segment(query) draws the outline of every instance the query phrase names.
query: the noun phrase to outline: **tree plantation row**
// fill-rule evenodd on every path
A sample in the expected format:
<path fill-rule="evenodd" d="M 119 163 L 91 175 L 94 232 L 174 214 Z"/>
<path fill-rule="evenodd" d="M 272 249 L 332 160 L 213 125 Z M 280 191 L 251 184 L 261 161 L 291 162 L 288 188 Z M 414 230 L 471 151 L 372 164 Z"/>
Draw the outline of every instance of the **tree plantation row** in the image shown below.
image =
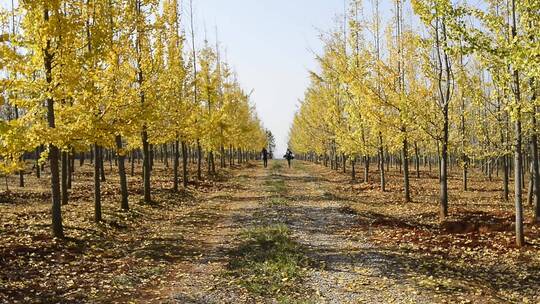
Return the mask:
<path fill-rule="evenodd" d="M 0 64 L 1 74 L 0 171 L 4 174 L 19 174 L 20 185 L 24 187 L 25 164 L 35 161 L 33 168 L 38 176 L 44 165 L 49 174 L 52 197 L 52 229 L 55 237 L 64 237 L 61 206 L 68 203 L 68 194 L 76 159 L 82 164 L 89 157 L 94 165 L 94 189 L 95 221 L 101 221 L 101 198 L 100 183 L 104 178 L 104 159 L 117 164 L 122 196 L 121 209 L 129 209 L 126 176 L 126 157 L 130 158 L 132 175 L 135 162 L 141 158 L 143 169 L 143 199 L 146 204 L 152 201 L 151 180 L 153 160 L 158 156 L 166 165 L 174 168 L 174 191 L 178 190 L 180 180 L 188 186 L 190 161 L 197 169 L 197 179 L 203 178 L 202 165 L 206 161 L 209 176 L 215 173 L 216 161 L 222 167 L 251 157 L 267 144 L 267 134 L 257 116 L 248 94 L 241 89 L 235 72 L 222 58 L 218 41 L 214 47 L 206 39 L 200 48 L 196 45 L 192 4 L 185 7 L 176 0 L 135 0 L 121 1 L 99 0 L 20 0 L 16 6 L 1 11 Z M 192 18 L 182 18 L 186 10 Z"/>
<path fill-rule="evenodd" d="M 296 115 L 290 133 L 290 147 L 304 159 L 345 168 L 347 160 L 353 166 L 362 160 L 367 174 L 370 162 L 376 160 L 380 178 L 380 190 L 385 191 L 385 168 L 390 160 L 400 163 L 403 180 L 402 186 L 405 203 L 413 200 L 410 189 L 410 162 L 414 159 L 418 173 L 420 160 L 437 160 L 439 170 L 439 216 L 442 221 L 448 216 L 449 196 L 448 189 L 449 161 L 461 167 L 462 189 L 467 192 L 470 170 L 481 169 L 490 177 L 495 166 L 502 169 L 503 181 L 501 188 L 504 198 L 508 199 L 510 175 L 514 175 L 516 245 L 522 247 L 525 243 L 523 228 L 524 217 L 522 199 L 526 173 L 529 169 L 531 195 L 534 199 L 534 221 L 540 221 L 540 175 L 538 155 L 538 102 L 540 67 L 538 31 L 540 24 L 540 1 L 488 0 L 471 5 L 466 1 L 431 0 L 393 1 L 390 9 L 378 0 L 368 1 L 352 0 L 342 25 L 322 36 L 325 51 L 317 58 L 319 69 L 311 73 L 311 83 Z"/>

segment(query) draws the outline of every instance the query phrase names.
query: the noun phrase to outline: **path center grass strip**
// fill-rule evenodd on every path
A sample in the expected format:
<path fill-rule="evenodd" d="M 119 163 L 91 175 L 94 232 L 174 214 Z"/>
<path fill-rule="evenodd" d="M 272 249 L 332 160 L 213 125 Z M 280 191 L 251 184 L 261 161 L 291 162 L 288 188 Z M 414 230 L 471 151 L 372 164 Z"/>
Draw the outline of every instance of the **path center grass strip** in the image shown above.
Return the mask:
<path fill-rule="evenodd" d="M 228 266 L 228 274 L 234 277 L 237 282 L 251 292 L 263 296 L 284 296 L 302 293 L 300 283 L 310 264 L 303 247 L 291 238 L 291 232 L 287 226 L 282 224 L 278 224 L 248 229 L 241 234 L 242 242 L 236 249 L 231 252 L 231 259 Z"/>

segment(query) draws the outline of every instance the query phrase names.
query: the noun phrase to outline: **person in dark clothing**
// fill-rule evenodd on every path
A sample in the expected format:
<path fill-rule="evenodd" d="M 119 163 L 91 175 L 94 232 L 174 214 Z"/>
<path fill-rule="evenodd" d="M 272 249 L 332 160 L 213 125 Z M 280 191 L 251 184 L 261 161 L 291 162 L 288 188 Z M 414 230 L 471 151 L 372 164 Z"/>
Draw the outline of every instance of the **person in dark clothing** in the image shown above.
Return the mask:
<path fill-rule="evenodd" d="M 288 163 L 288 167 L 291 168 L 291 160 L 294 159 L 294 155 L 290 149 L 287 149 L 286 154 L 285 153 L 284 157 L 287 161 Z"/>
<path fill-rule="evenodd" d="M 267 147 L 264 147 L 261 152 L 264 166 L 264 168 L 267 168 L 268 164 L 268 152 L 266 148 Z"/>

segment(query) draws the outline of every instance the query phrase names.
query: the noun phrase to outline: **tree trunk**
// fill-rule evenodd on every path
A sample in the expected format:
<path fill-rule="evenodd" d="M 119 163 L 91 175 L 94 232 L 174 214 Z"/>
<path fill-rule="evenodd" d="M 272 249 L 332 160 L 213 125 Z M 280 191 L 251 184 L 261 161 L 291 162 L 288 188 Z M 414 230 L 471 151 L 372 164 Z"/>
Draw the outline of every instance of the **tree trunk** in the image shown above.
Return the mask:
<path fill-rule="evenodd" d="M 164 151 L 164 160 L 165 166 L 168 170 L 169 166 L 169 151 L 168 146 L 169 145 L 165 144 L 163 149 Z"/>
<path fill-rule="evenodd" d="M 68 153 L 64 151 L 62 152 L 61 153 L 61 164 L 62 162 L 61 171 L 61 199 L 62 205 L 67 205 L 68 203 L 68 184 L 67 182 L 69 170 L 68 165 Z"/>
<path fill-rule="evenodd" d="M 153 172 L 152 171 L 154 167 L 155 149 L 153 148 L 155 148 L 153 144 L 149 144 L 149 164 L 150 168 L 149 172 Z"/>
<path fill-rule="evenodd" d="M 94 206 L 94 218 L 95 222 L 99 223 L 102 219 L 101 204 L 101 196 L 100 185 L 101 187 L 100 173 L 102 166 L 100 165 L 101 161 L 101 149 L 96 142 L 94 146 Z"/>
<path fill-rule="evenodd" d="M 103 147 L 99 147 L 99 151 L 97 151 L 95 152 L 99 154 L 98 160 L 99 158 L 100 172 L 99 170 L 100 174 L 101 182 L 105 182 L 106 180 L 104 166 L 104 158 L 103 153 L 104 155 L 104 151 Z"/>
<path fill-rule="evenodd" d="M 356 157 L 353 157 L 351 160 L 351 178 L 354 182 L 356 179 L 356 174 L 355 167 L 356 161 Z"/>
<path fill-rule="evenodd" d="M 509 162 L 508 157 L 509 156 L 505 155 L 503 157 L 503 197 L 505 201 L 508 201 L 509 199 L 509 173 L 510 175 L 509 168 Z"/>
<path fill-rule="evenodd" d="M 210 160 L 211 162 L 210 158 L 211 154 L 212 153 L 208 152 L 207 151 L 206 156 L 207 172 L 207 176 L 211 176 L 211 167 Z"/>
<path fill-rule="evenodd" d="M 526 158 L 527 160 L 527 156 L 525 153 L 524 155 L 522 150 L 522 170 L 521 169 L 522 175 L 522 189 L 525 189 L 525 182 L 526 178 L 525 177 L 527 169 L 526 170 L 527 163 Z"/>
<path fill-rule="evenodd" d="M 121 151 L 123 147 L 121 135 L 116 135 L 115 139 L 116 143 L 118 162 L 118 169 L 120 182 L 121 194 L 121 208 L 125 211 L 129 210 L 128 190 L 126 173 L 125 164 L 125 154 Z"/>
<path fill-rule="evenodd" d="M 445 219 L 448 215 L 448 164 L 447 166 L 448 158 L 448 146 L 449 130 L 448 111 L 448 107 L 444 107 L 443 128 L 443 139 L 441 143 L 440 169 L 440 216 L 441 220 Z"/>
<path fill-rule="evenodd" d="M 535 114 L 536 116 L 537 110 L 534 106 L 534 112 L 532 116 L 533 133 L 531 137 L 531 141 L 532 171 L 533 175 L 532 176 L 534 196 L 534 215 L 533 222 L 540 222 L 540 170 L 539 166 L 538 143 L 538 138 L 536 124 L 537 124 Z M 533 94 L 532 101 L 534 102 L 536 98 L 536 94 Z M 531 85 L 534 89 L 534 82 L 531 81 Z"/>
<path fill-rule="evenodd" d="M 514 152 L 515 160 L 514 164 L 515 168 L 514 170 L 515 176 L 515 221 L 516 243 L 517 247 L 522 247 L 524 244 L 523 221 L 522 193 L 522 172 L 523 168 L 521 164 L 522 164 L 522 150 L 521 144 L 522 140 L 521 119 L 522 118 L 518 117 L 515 123 L 515 154 Z"/>
<path fill-rule="evenodd" d="M 239 148 L 236 150 L 237 156 L 237 160 L 238 164 L 241 164 L 242 162 L 241 148 Z"/>
<path fill-rule="evenodd" d="M 522 150 L 522 136 L 521 113 L 521 98 L 520 85 L 519 72 L 514 66 L 513 77 L 514 86 L 513 90 L 515 97 L 515 101 L 517 104 L 517 115 L 515 121 L 515 210 L 515 219 L 516 241 L 516 246 L 521 247 L 525 244 L 523 224 L 522 188 L 523 179 L 522 178 L 522 163 L 523 159 Z M 517 34 L 517 30 L 516 9 L 515 0 L 512 0 L 512 26 L 511 30 L 512 38 L 515 38 Z"/>
<path fill-rule="evenodd" d="M 186 144 L 183 140 L 181 143 L 182 151 L 182 161 L 183 169 L 182 167 L 183 173 L 183 187 L 186 188 L 188 187 L 188 149 Z"/>
<path fill-rule="evenodd" d="M 49 150 L 49 158 L 51 179 L 52 197 L 52 219 L 53 233 L 55 237 L 64 238 L 63 231 L 61 208 L 61 197 L 59 163 L 60 153 L 58 148 L 54 145 L 50 145 Z"/>
<path fill-rule="evenodd" d="M 232 145 L 231 145 L 228 150 L 229 166 L 232 167 L 234 163 L 233 150 Z"/>
<path fill-rule="evenodd" d="M 533 203 L 534 189 L 534 176 L 533 167 L 532 164 L 529 168 L 529 180 L 527 194 L 527 203 L 528 205 L 532 205 Z"/>
<path fill-rule="evenodd" d="M 68 174 L 67 187 L 68 189 L 72 189 L 73 174 L 74 174 L 75 170 L 75 152 L 73 148 L 71 151 L 71 153 L 68 153 Z"/>
<path fill-rule="evenodd" d="M 210 154 L 210 158 L 211 170 L 212 175 L 215 175 L 216 174 L 215 167 L 215 163 L 213 150 Z"/>
<path fill-rule="evenodd" d="M 419 151 L 417 142 L 416 141 L 414 145 L 415 147 L 415 161 L 416 177 L 419 178 L 420 178 L 420 162 Z"/>
<path fill-rule="evenodd" d="M 174 144 L 174 149 L 173 168 L 173 177 L 174 175 L 173 182 L 173 190 L 174 192 L 178 192 L 179 186 L 179 176 L 178 172 L 179 166 L 179 159 L 180 155 L 179 148 L 179 140 L 177 139 Z"/>
<path fill-rule="evenodd" d="M 79 167 L 82 167 L 84 165 L 85 157 L 85 152 L 81 152 L 79 155 Z"/>
<path fill-rule="evenodd" d="M 35 154 L 36 156 L 35 164 L 36 172 L 36 178 L 38 178 L 38 180 L 41 176 L 41 172 L 40 168 L 41 168 L 39 161 L 40 157 L 40 148 L 38 147 L 37 146 Z"/>
<path fill-rule="evenodd" d="M 197 176 L 198 180 L 202 180 L 202 151 L 200 143 L 200 142 L 197 138 Z"/>
<path fill-rule="evenodd" d="M 364 156 L 364 181 L 365 183 L 369 182 L 369 163 L 370 161 L 369 156 Z"/>
<path fill-rule="evenodd" d="M 49 157 L 51 182 L 52 204 L 52 228 L 54 237 L 64 238 L 61 209 L 61 194 L 60 187 L 59 164 L 59 149 L 53 144 L 49 144 Z M 52 70 L 53 54 L 50 53 L 51 47 L 51 39 L 46 39 L 46 45 L 43 51 L 44 55 L 44 65 L 46 77 L 46 81 L 48 85 L 52 85 L 53 81 L 52 74 Z M 54 98 L 48 97 L 46 101 L 47 105 L 47 120 L 49 128 L 54 129 L 55 125 Z M 44 8 L 44 19 L 46 23 L 49 23 L 49 11 L 46 5 Z"/>
<path fill-rule="evenodd" d="M 406 138 L 403 140 L 402 153 L 402 162 L 403 172 L 404 192 L 404 196 L 405 202 L 410 202 L 411 200 L 410 193 L 409 172 L 409 167 L 408 146 L 408 142 Z"/>
<path fill-rule="evenodd" d="M 462 174 L 463 191 L 468 191 L 468 161 L 466 156 L 463 152 L 462 157 L 463 165 Z"/>
<path fill-rule="evenodd" d="M 142 134 L 143 154 L 143 181 L 144 203 L 151 203 L 151 158 L 150 149 L 148 141 L 148 135 L 147 131 L 146 126 L 143 126 Z"/>
<path fill-rule="evenodd" d="M 383 135 L 379 134 L 379 159 L 380 165 L 379 163 L 380 169 L 380 189 L 383 193 L 386 189 L 385 188 L 385 177 L 384 158 L 385 158 L 383 144 L 382 140 L 382 136 Z"/>
<path fill-rule="evenodd" d="M 492 162 L 492 158 L 489 158 L 488 161 L 487 165 L 487 169 L 488 177 L 489 181 L 492 181 L 492 175 L 493 169 Z"/>
<path fill-rule="evenodd" d="M 468 191 L 468 158 L 465 152 L 466 132 L 465 127 L 466 129 L 465 122 L 465 98 L 462 97 L 461 100 L 460 118 L 461 146 L 461 150 L 462 172 L 462 185 L 464 191 Z M 460 57 L 461 62 L 460 62 L 463 67 L 463 56 Z"/>
<path fill-rule="evenodd" d="M 113 168 L 112 162 L 113 158 L 113 152 L 108 150 L 107 148 L 106 152 L 107 150 L 107 155 L 110 167 L 110 172 L 112 172 Z"/>
<path fill-rule="evenodd" d="M 225 153 L 225 149 L 223 145 L 221 145 L 220 154 L 220 166 L 221 168 L 225 168 L 226 166 L 226 161 L 225 157 L 226 157 Z"/>
<path fill-rule="evenodd" d="M 131 174 L 132 178 L 134 176 L 135 166 L 135 153 L 136 153 L 134 149 L 132 152 L 131 150 L 131 165 L 130 163 L 131 167 Z"/>

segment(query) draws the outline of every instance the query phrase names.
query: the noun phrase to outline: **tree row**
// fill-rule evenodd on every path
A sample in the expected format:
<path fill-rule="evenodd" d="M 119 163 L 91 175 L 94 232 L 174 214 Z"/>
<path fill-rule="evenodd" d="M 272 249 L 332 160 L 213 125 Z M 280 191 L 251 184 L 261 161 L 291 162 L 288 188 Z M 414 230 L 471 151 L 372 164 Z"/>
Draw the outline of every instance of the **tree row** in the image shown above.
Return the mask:
<path fill-rule="evenodd" d="M 125 159 L 141 156 L 143 169 L 143 201 L 152 202 L 151 181 L 154 146 L 169 150 L 174 170 L 174 190 L 178 190 L 180 180 L 188 186 L 188 155 L 195 156 L 198 179 L 202 178 L 202 164 L 206 159 L 210 176 L 215 173 L 215 159 L 219 157 L 221 166 L 225 166 L 227 158 L 237 157 L 243 159 L 267 144 L 266 134 L 247 93 L 243 91 L 232 68 L 221 56 L 218 41 L 213 47 L 206 39 L 200 48 L 196 43 L 192 6 L 181 7 L 177 0 L 135 0 L 121 1 L 99 0 L 20 0 L 17 7 L 1 11 L 0 67 L 2 71 L 2 120 L 0 124 L 0 169 L 5 175 L 18 172 L 24 185 L 25 158 L 38 158 L 37 170 L 46 163 L 50 172 L 52 199 L 52 229 L 55 237 L 63 237 L 61 205 L 68 202 L 68 182 L 76 155 L 82 161 L 89 151 L 94 159 L 94 189 L 95 221 L 101 221 L 100 176 L 103 172 L 103 151 L 114 153 L 119 175 L 123 209 L 129 209 Z M 188 11 L 191 18 L 183 18 L 183 11 Z"/>
<path fill-rule="evenodd" d="M 540 25 L 540 4 L 536 1 L 490 0 L 471 5 L 464 1 L 432 0 L 392 0 L 392 8 L 382 12 L 378 0 L 370 1 L 365 7 L 363 1 L 353 0 L 342 25 L 323 35 L 324 51 L 318 58 L 319 70 L 311 72 L 311 83 L 296 115 L 290 133 L 290 146 L 305 158 L 316 161 L 329 162 L 333 168 L 341 163 L 363 161 L 367 169 L 371 160 L 376 160 L 379 171 L 381 191 L 385 191 L 385 161 L 398 160 L 402 170 L 404 202 L 411 201 L 409 167 L 413 154 L 417 167 L 421 158 L 438 161 L 440 189 L 439 198 L 439 216 L 443 221 L 448 215 L 448 173 L 449 161 L 459 165 L 462 171 L 463 190 L 467 191 L 470 170 L 475 167 L 497 166 L 503 169 L 503 196 L 508 200 L 510 173 L 514 172 L 516 220 L 516 236 L 518 247 L 524 244 L 522 194 L 526 168 L 530 168 L 535 210 L 534 221 L 540 221 L 540 177 L 538 159 L 538 99 L 540 64 L 537 29 Z"/>

